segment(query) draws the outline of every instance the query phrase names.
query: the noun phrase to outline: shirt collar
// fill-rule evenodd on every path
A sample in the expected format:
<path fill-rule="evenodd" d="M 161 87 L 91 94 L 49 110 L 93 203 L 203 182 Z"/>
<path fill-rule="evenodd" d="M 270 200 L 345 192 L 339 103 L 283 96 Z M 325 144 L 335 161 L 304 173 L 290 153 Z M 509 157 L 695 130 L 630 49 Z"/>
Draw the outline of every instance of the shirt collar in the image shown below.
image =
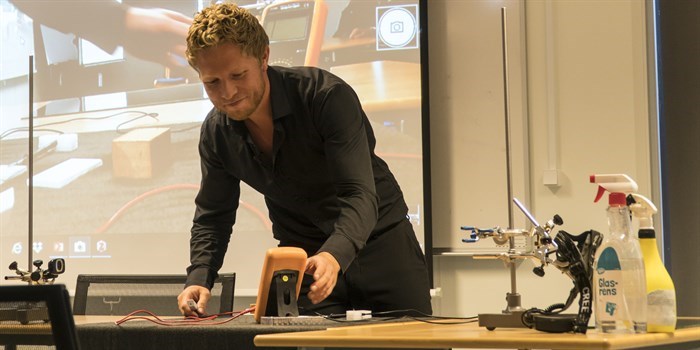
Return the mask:
<path fill-rule="evenodd" d="M 270 95 L 272 107 L 273 120 L 276 120 L 292 113 L 292 109 L 287 95 L 283 78 L 281 72 L 275 67 L 269 65 L 267 71 L 270 87 Z"/>

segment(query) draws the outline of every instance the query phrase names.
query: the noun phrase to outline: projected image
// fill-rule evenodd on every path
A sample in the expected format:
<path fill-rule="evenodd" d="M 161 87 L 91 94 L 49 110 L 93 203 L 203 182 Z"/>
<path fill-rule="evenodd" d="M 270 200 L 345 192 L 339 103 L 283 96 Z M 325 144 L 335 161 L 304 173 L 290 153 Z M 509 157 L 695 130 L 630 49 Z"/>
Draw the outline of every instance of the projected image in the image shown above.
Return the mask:
<path fill-rule="evenodd" d="M 30 248 L 35 259 L 66 258 L 66 271 L 59 279 L 73 289 L 77 274 L 138 273 L 184 274 L 189 262 L 189 236 L 201 176 L 198 149 L 200 123 L 212 107 L 194 70 L 183 60 L 187 20 L 210 2 L 201 0 L 157 1 L 98 1 L 44 2 L 15 0 L 2 2 L 2 69 L 0 89 L 0 268 L 16 261 L 25 269 Z M 386 161 L 401 186 L 419 242 L 423 245 L 425 232 L 421 98 L 421 57 L 418 1 L 301 0 L 297 1 L 238 1 L 256 15 L 270 36 L 270 65 L 287 66 L 317 65 L 339 76 L 354 88 L 373 127 L 377 141 L 376 153 Z M 260 265 L 266 249 L 275 246 L 264 197 L 242 183 L 240 204 L 229 250 L 222 272 L 237 272 L 237 288 L 257 290 Z M 29 145 L 28 136 L 28 55 L 34 55 L 34 113 L 33 246 L 27 246 L 29 194 L 27 185 Z M 163 21 L 166 32 L 152 33 L 154 26 L 140 27 L 117 22 L 133 15 L 137 18 Z M 86 19 L 85 13 L 97 13 L 96 18 Z"/>

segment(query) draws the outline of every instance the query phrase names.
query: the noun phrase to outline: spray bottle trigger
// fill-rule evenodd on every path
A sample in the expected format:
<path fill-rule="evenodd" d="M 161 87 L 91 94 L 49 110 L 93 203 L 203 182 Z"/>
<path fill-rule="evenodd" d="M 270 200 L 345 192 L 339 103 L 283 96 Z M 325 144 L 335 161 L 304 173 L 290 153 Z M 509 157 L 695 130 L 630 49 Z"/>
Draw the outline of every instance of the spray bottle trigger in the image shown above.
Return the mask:
<path fill-rule="evenodd" d="M 602 197 L 606 190 L 604 187 L 600 186 L 598 186 L 598 191 L 594 200 L 594 202 L 598 202 Z"/>

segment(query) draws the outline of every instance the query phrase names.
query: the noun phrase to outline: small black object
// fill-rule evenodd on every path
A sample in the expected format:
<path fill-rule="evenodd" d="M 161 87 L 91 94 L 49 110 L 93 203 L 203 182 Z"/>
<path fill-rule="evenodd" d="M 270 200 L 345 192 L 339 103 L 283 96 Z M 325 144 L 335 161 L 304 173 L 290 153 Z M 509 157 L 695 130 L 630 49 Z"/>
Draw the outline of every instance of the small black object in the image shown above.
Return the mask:
<path fill-rule="evenodd" d="M 65 260 L 61 258 L 57 258 L 50 260 L 48 263 L 48 267 L 47 271 L 52 275 L 57 275 L 61 274 L 65 272 Z"/>
<path fill-rule="evenodd" d="M 296 293 L 296 287 L 299 276 L 298 270 L 278 270 L 274 272 L 270 286 L 266 310 L 266 315 L 283 316 L 299 316 Z"/>
<path fill-rule="evenodd" d="M 550 315 L 534 315 L 534 328 L 540 331 L 552 333 L 564 333 L 571 332 L 574 327 L 576 319 L 579 316 L 575 314 L 554 314 Z"/>
<path fill-rule="evenodd" d="M 9 266 L 9 270 L 15 270 L 16 276 L 5 276 L 5 280 L 21 280 L 21 281 L 36 285 L 45 284 L 52 284 L 59 275 L 65 272 L 65 261 L 62 257 L 49 260 L 47 269 L 42 269 L 43 260 L 38 259 L 33 261 L 32 264 L 36 269 L 34 271 L 24 270 L 20 269 L 16 261 L 12 262 Z"/>
<path fill-rule="evenodd" d="M 533 273 L 540 277 L 543 277 L 545 274 L 544 268 L 543 266 L 545 265 L 541 265 L 541 266 L 533 268 Z"/>
<path fill-rule="evenodd" d="M 563 225 L 563 219 L 557 214 L 555 214 L 553 218 L 553 221 L 555 224 L 560 226 Z"/>

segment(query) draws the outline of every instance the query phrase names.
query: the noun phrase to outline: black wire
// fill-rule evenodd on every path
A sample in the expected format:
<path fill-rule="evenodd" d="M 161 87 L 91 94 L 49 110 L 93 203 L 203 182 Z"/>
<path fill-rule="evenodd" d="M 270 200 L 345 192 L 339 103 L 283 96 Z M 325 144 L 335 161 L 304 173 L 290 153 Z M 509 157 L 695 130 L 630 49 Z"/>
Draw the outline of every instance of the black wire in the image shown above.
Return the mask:
<path fill-rule="evenodd" d="M 448 321 L 435 321 L 428 319 L 422 319 L 413 317 L 409 317 L 416 321 L 433 324 L 442 324 L 446 325 L 461 324 L 475 323 L 478 319 L 478 315 L 473 317 L 469 318 L 455 318 L 458 319 L 463 319 L 463 321 L 456 321 L 452 322 Z"/>
<path fill-rule="evenodd" d="M 478 316 L 464 317 L 439 316 L 431 315 L 415 309 L 405 309 L 401 310 L 392 310 L 380 312 L 373 312 L 372 315 L 375 316 L 381 316 L 386 314 L 403 313 L 401 314 L 412 312 L 410 313 L 415 313 L 420 315 L 424 317 L 436 319 L 452 319 L 471 320 L 479 317 Z M 417 316 L 404 315 L 404 317 L 415 318 Z"/>
<path fill-rule="evenodd" d="M 58 125 L 80 120 L 102 120 L 115 117 L 123 114 L 134 113 L 142 114 L 141 115 L 121 123 L 117 126 L 115 131 L 120 134 L 128 133 L 119 129 L 129 123 L 142 118 L 149 117 L 153 118 L 157 120 L 158 113 L 148 113 L 140 111 L 125 111 L 114 114 L 100 117 L 82 117 L 74 118 L 63 121 L 48 123 L 39 125 L 39 128 L 34 128 L 34 131 L 52 132 L 60 134 L 64 134 L 64 131 L 53 129 L 46 129 L 41 127 L 52 125 Z M 19 127 L 15 128 L 9 129 L 0 134 L 0 140 L 2 140 L 8 136 L 18 132 L 25 132 L 29 131 L 27 127 Z M 195 125 L 170 131 L 171 134 L 183 132 L 201 127 L 200 123 Z M 162 126 L 146 126 L 129 129 L 129 130 L 149 128 L 153 128 L 164 127 Z"/>
<path fill-rule="evenodd" d="M 116 117 L 121 115 L 128 114 L 139 114 L 141 118 L 144 116 L 157 117 L 159 113 L 148 113 L 141 111 L 124 111 L 117 113 L 103 116 L 99 117 L 78 117 L 56 122 L 42 124 L 38 127 L 42 127 L 50 125 L 56 125 L 68 123 L 75 121 L 82 120 L 87 120 L 91 121 L 98 120 L 102 120 Z"/>
<path fill-rule="evenodd" d="M 132 122 L 142 118 L 150 117 L 156 120 L 158 120 L 156 116 L 150 113 L 149 114 L 145 114 L 140 116 L 135 117 L 122 123 L 118 124 L 115 131 L 120 134 L 123 134 L 129 132 L 127 131 L 121 131 L 120 128 L 124 125 Z"/>
<path fill-rule="evenodd" d="M 403 319 L 408 319 L 426 323 L 439 324 L 443 324 L 447 325 L 452 324 L 463 324 L 475 322 L 478 318 L 478 316 L 465 317 L 441 316 L 430 315 L 415 309 L 404 309 L 400 310 L 391 310 L 379 312 L 373 312 L 370 314 L 374 317 L 383 317 L 380 319 L 371 318 L 367 319 L 353 320 L 341 319 L 347 315 L 345 314 L 331 314 L 325 315 L 314 311 L 316 315 L 328 320 L 341 323 L 356 323 L 361 322 L 365 323 L 376 322 L 390 322 Z M 390 317 L 384 317 L 384 315 L 398 314 L 399 312 L 401 315 Z M 404 315 L 409 312 L 421 315 L 421 316 Z M 439 321 L 442 320 L 461 320 L 452 322 L 448 321 Z"/>
<path fill-rule="evenodd" d="M 173 134 L 184 132 L 194 129 L 197 129 L 201 127 L 201 124 L 195 124 L 195 125 L 174 130 L 170 130 L 170 133 Z M 155 125 L 151 126 L 145 126 L 128 129 L 129 131 L 133 130 L 141 129 L 158 128 L 162 128 L 165 126 L 161 125 Z M 117 128 L 118 129 L 123 125 L 137 119 L 145 117 L 146 116 L 141 116 L 125 122 L 120 124 Z M 128 131 L 125 131 L 117 130 L 118 133 L 123 134 L 127 133 Z"/>
<path fill-rule="evenodd" d="M 24 127 L 20 127 L 18 128 L 8 129 L 0 135 L 0 140 L 4 139 L 4 138 L 17 132 L 29 131 L 28 130 L 28 128 Z M 51 132 L 61 134 L 65 133 L 64 132 L 59 130 L 51 129 L 41 129 L 35 128 L 34 131 Z"/>
<path fill-rule="evenodd" d="M 120 124 L 117 128 L 124 124 L 143 117 L 149 117 L 156 118 L 158 115 L 158 113 L 148 113 L 141 111 L 124 111 L 117 113 L 103 116 L 99 117 L 78 117 L 65 120 L 47 123 L 42 124 L 37 126 L 37 128 L 42 128 L 47 126 L 64 124 L 69 123 L 74 121 L 85 120 L 91 121 L 102 120 L 116 117 L 121 115 L 128 114 L 137 114 L 137 117 L 126 122 Z M 16 132 L 23 131 L 28 131 L 28 127 L 17 127 L 19 128 L 9 129 L 0 135 L 0 140 L 9 135 Z M 35 131 L 40 129 L 35 129 Z"/>

